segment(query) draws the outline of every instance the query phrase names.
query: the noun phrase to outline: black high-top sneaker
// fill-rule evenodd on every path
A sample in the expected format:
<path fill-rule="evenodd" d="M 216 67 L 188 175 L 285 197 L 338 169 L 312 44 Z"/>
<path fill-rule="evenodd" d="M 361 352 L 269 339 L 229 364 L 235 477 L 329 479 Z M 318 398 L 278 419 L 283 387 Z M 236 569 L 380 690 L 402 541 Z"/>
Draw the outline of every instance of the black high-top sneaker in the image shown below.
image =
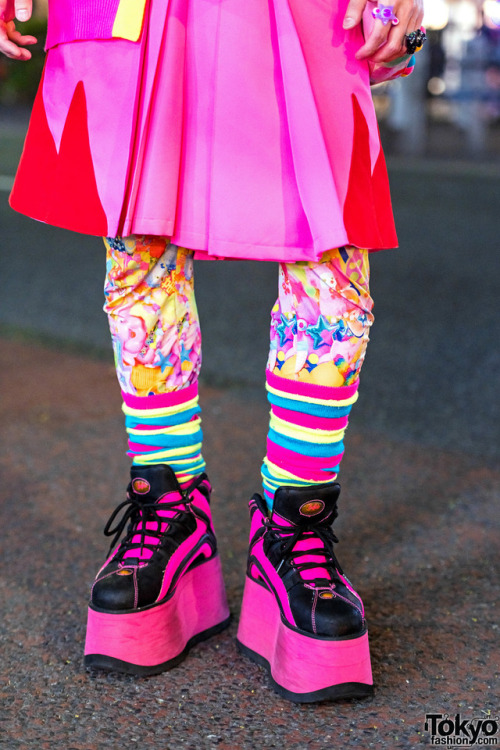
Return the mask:
<path fill-rule="evenodd" d="M 260 495 L 254 495 L 250 503 L 251 525 L 247 575 L 238 638 L 241 649 L 255 661 L 268 669 L 275 687 L 281 695 L 295 702 L 311 702 L 320 700 L 362 697 L 373 694 L 372 680 L 367 632 L 362 601 L 343 572 L 334 554 L 333 545 L 338 541 L 330 525 L 337 516 L 337 501 L 341 487 L 336 483 L 302 487 L 280 487 L 275 494 L 273 509 L 270 517 L 265 503 Z"/>
<path fill-rule="evenodd" d="M 92 590 L 89 606 L 84 665 L 141 675 L 155 674 L 178 665 L 192 645 L 218 632 L 229 624 L 229 615 L 214 531 L 212 526 L 209 503 L 211 487 L 206 474 L 199 475 L 185 490 L 181 488 L 172 469 L 166 465 L 132 466 L 127 499 L 116 508 L 105 527 L 105 534 L 113 537 L 110 555 L 96 577 Z M 121 512 L 121 519 L 112 527 Z"/>

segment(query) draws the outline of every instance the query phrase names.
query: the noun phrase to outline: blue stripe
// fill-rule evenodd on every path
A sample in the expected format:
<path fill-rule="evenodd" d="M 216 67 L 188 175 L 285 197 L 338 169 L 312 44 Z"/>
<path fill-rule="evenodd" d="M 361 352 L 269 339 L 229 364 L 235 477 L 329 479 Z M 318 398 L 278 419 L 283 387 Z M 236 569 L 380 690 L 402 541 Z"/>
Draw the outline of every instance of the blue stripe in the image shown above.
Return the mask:
<path fill-rule="evenodd" d="M 320 457 L 330 458 L 333 455 L 338 455 L 344 451 L 344 445 L 342 441 L 334 442 L 325 445 L 321 444 L 317 444 L 290 438 L 279 433 L 272 429 L 269 429 L 268 437 L 273 442 L 280 446 L 305 456 Z"/>
<path fill-rule="evenodd" d="M 174 462 L 169 463 L 169 467 L 170 466 L 174 472 L 179 473 L 190 473 L 188 472 L 202 473 L 206 467 L 206 463 L 202 458 L 198 461 L 192 461 L 191 463 L 183 465 L 184 464 L 178 464 Z"/>
<path fill-rule="evenodd" d="M 319 417 L 337 418 L 349 415 L 352 405 L 341 407 L 335 407 L 284 398 L 268 392 L 268 399 L 271 404 L 293 411 L 308 414 Z"/>
<path fill-rule="evenodd" d="M 187 447 L 202 442 L 203 434 L 201 428 L 191 435 L 183 436 L 167 435 L 163 434 L 151 436 L 146 435 L 129 435 L 130 440 L 141 445 L 154 446 L 159 448 L 170 449 L 181 447 Z"/>
<path fill-rule="evenodd" d="M 168 464 L 177 475 L 182 474 L 191 474 L 196 475 L 201 473 L 207 468 L 204 460 L 197 462 L 192 462 L 183 466 L 181 465 L 170 462 Z M 148 454 L 141 454 L 142 458 L 144 459 L 142 463 L 138 463 L 134 460 L 132 465 L 150 465 L 158 463 L 158 459 L 148 460 Z"/>
<path fill-rule="evenodd" d="M 198 449 L 198 451 L 185 455 L 177 456 L 177 458 L 171 458 L 168 460 L 194 459 L 202 454 L 200 452 Z M 145 453 L 143 452 L 134 454 L 129 451 L 129 454 L 133 456 L 134 460 L 138 457 L 143 457 L 147 458 L 148 456 L 153 454 L 158 451 L 153 450 Z"/>
<path fill-rule="evenodd" d="M 125 416 L 125 424 L 126 428 L 135 428 L 138 424 L 157 425 L 160 427 L 166 427 L 178 425 L 191 421 L 192 417 L 201 412 L 201 407 L 198 406 L 174 415 L 158 417 L 149 417 L 146 415 L 139 417 L 128 415 Z"/>

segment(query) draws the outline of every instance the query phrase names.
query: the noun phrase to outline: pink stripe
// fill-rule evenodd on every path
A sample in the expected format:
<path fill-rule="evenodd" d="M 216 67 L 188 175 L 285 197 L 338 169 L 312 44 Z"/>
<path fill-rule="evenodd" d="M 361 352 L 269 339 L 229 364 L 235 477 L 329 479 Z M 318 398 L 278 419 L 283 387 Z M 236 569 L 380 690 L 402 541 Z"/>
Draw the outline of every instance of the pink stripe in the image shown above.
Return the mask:
<path fill-rule="evenodd" d="M 274 494 L 268 490 L 264 490 L 264 497 L 266 500 L 268 505 L 272 508 L 272 506 L 274 502 Z"/>
<path fill-rule="evenodd" d="M 133 442 L 129 440 L 129 451 L 126 455 L 132 455 L 136 453 L 140 454 L 141 453 L 145 453 L 158 451 L 162 449 L 161 446 L 142 445 L 138 443 Z"/>
<path fill-rule="evenodd" d="M 316 398 L 326 402 L 333 400 L 339 401 L 348 399 L 354 395 L 358 389 L 359 383 L 359 379 L 349 386 L 332 387 L 306 383 L 300 381 L 290 380 L 276 375 L 267 369 L 266 374 L 267 382 L 271 387 L 284 393 L 288 393 L 309 398 Z"/>
<path fill-rule="evenodd" d="M 198 384 L 194 383 L 184 388 L 164 394 L 159 394 L 143 397 L 139 397 L 122 391 L 122 397 L 125 404 L 131 408 L 141 410 L 147 410 L 167 408 L 185 403 L 198 396 Z"/>
<path fill-rule="evenodd" d="M 286 464 L 293 463 L 297 465 L 318 467 L 317 466 L 335 465 L 339 463 L 343 456 L 343 452 L 330 456 L 325 457 L 309 456 L 295 452 L 289 449 L 283 447 L 275 443 L 268 437 L 267 440 L 267 455 L 270 460 L 280 466 L 286 467 Z"/>
<path fill-rule="evenodd" d="M 334 457 L 314 457 L 304 456 L 277 445 L 268 439 L 267 442 L 267 458 L 275 465 L 300 477 L 301 479 L 315 481 L 326 481 L 331 477 L 331 473 L 325 470 L 326 466 L 333 467 L 339 464 L 343 456 L 343 452 Z"/>
<path fill-rule="evenodd" d="M 316 417 L 316 416 L 294 411 L 273 405 L 271 409 L 274 415 L 289 423 L 313 429 L 336 430 L 344 429 L 348 423 L 348 415 L 336 418 Z"/>
<path fill-rule="evenodd" d="M 140 424 L 136 424 L 134 427 L 135 430 L 140 430 L 145 432 L 150 431 L 161 429 L 162 429 L 162 425 Z"/>

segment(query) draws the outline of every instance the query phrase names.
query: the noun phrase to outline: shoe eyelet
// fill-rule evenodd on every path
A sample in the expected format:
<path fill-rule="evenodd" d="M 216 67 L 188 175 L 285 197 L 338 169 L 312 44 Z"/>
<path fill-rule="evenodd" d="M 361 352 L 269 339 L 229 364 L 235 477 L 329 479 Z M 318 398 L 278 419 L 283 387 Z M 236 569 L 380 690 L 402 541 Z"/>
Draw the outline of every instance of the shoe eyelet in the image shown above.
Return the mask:
<path fill-rule="evenodd" d="M 330 591 L 323 591 L 319 593 L 319 597 L 322 599 L 326 600 L 330 600 L 334 598 L 335 595 Z"/>

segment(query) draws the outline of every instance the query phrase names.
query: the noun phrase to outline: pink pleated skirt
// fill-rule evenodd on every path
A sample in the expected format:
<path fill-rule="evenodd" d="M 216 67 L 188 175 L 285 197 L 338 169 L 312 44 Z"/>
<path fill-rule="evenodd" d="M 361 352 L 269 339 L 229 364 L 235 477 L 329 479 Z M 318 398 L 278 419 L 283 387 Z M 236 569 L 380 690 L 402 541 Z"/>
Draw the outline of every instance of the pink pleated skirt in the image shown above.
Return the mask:
<path fill-rule="evenodd" d="M 346 0 L 149 0 L 142 33 L 138 43 L 120 39 L 87 39 L 56 44 L 50 48 L 11 198 L 11 207 L 41 221 L 88 234 L 109 235 L 150 234 L 168 236 L 174 243 L 195 250 L 198 257 L 261 259 L 280 261 L 318 260 L 326 250 L 348 244 L 374 250 L 397 245 L 385 165 L 370 91 L 368 66 L 354 57 L 363 40 L 362 29 L 342 30 Z"/>

